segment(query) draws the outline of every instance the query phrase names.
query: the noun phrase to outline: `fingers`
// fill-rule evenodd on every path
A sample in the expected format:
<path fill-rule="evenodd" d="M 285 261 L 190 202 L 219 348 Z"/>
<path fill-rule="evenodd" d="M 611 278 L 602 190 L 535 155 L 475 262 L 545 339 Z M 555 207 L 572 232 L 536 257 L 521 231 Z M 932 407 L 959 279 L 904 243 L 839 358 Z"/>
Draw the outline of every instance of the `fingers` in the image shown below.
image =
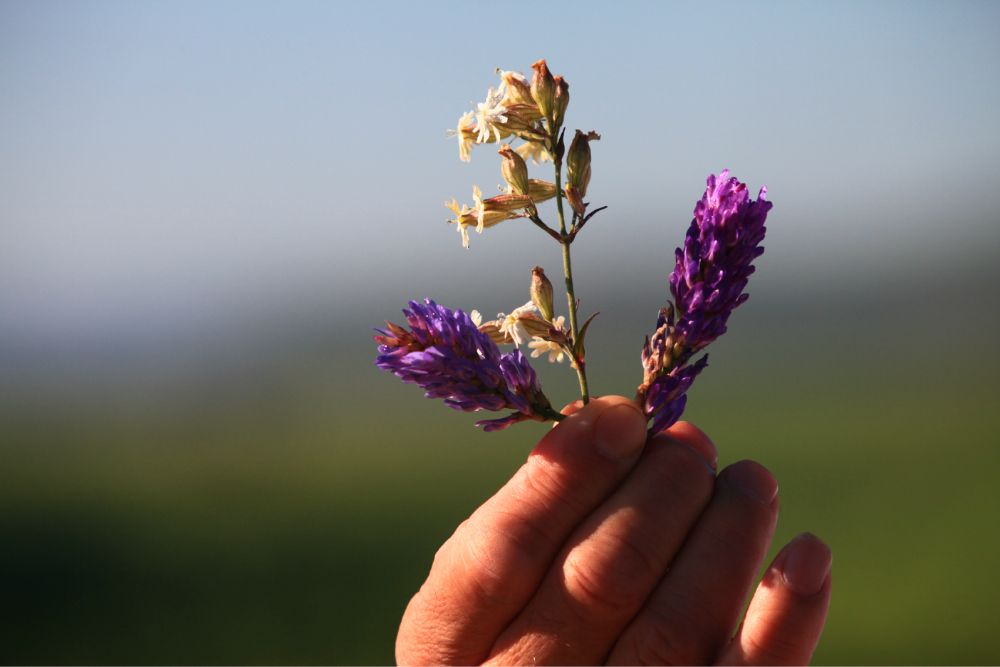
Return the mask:
<path fill-rule="evenodd" d="M 498 640 L 488 661 L 495 664 L 594 664 L 603 661 L 615 641 L 661 577 L 710 498 L 714 481 L 714 446 L 699 430 L 683 428 L 660 434 L 649 441 L 638 464 L 616 492 L 575 530 L 531 602 Z"/>
<path fill-rule="evenodd" d="M 430 575 L 405 612 L 397 640 L 397 660 L 401 663 L 480 663 L 501 631 L 529 601 L 558 551 L 575 527 L 601 503 L 628 473 L 638 459 L 646 439 L 646 421 L 635 403 L 620 397 L 607 397 L 594 400 L 549 431 L 510 481 L 461 525 L 436 555 Z"/>
<path fill-rule="evenodd" d="M 733 641 L 719 658 L 718 664 L 751 665 L 807 665 L 810 660 L 821 635 L 829 605 L 831 589 L 831 551 L 820 539 L 805 532 L 792 540 L 778 555 L 766 573 L 749 606 L 743 626 Z"/>
<path fill-rule="evenodd" d="M 639 613 L 621 636 L 609 658 L 610 664 L 705 664 L 713 660 L 731 636 L 771 539 L 777 517 L 777 483 L 765 468 L 749 460 L 731 465 L 720 473 L 713 497 L 668 572 Z"/>
<path fill-rule="evenodd" d="M 710 464 L 714 471 L 717 466 L 717 454 L 716 447 L 704 432 L 694 425 L 688 422 L 680 421 L 674 424 L 665 431 L 671 437 L 682 442 L 701 454 Z"/>

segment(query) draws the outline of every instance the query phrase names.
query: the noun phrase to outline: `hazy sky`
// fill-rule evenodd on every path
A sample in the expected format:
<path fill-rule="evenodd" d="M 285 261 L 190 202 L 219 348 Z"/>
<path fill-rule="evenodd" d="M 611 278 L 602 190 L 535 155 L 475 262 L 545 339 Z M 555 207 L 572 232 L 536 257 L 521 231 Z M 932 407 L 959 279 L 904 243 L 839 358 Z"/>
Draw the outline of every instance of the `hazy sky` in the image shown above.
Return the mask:
<path fill-rule="evenodd" d="M 361 300 L 455 294 L 473 284 L 519 285 L 536 262 L 558 267 L 558 253 L 534 229 L 495 227 L 462 251 L 441 202 L 455 196 L 470 203 L 473 183 L 490 192 L 500 180 L 496 154 L 482 146 L 465 165 L 443 132 L 495 82 L 494 67 L 525 71 L 541 56 L 572 85 L 568 126 L 599 130 L 590 201 L 611 206 L 578 243 L 589 280 L 622 278 L 636 267 L 662 277 L 708 173 L 728 166 L 754 190 L 766 182 L 776 206 L 769 223 L 766 281 L 865 283 L 867 275 L 912 275 L 941 261 L 957 267 L 1000 258 L 995 210 L 1000 98 L 1000 3 L 517 3 L 481 6 L 470 3 L 26 2 L 0 3 L 0 334 L 71 336 L 174 326 L 218 326 L 238 312 L 293 300 L 347 309 Z"/>

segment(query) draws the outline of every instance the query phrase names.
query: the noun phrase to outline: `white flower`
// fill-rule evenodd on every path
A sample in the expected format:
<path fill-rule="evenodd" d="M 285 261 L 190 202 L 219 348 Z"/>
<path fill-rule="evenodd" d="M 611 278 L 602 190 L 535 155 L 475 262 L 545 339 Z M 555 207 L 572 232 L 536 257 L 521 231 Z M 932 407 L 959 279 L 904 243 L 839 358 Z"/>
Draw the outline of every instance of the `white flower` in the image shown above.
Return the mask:
<path fill-rule="evenodd" d="M 513 339 L 515 346 L 519 346 L 532 337 L 525 327 L 520 321 L 521 317 L 530 313 L 538 313 L 537 309 L 535 305 L 529 301 L 509 314 L 499 313 L 496 319 L 500 322 L 499 331 Z"/>
<path fill-rule="evenodd" d="M 485 143 L 489 141 L 491 129 L 497 142 L 502 138 L 496 123 L 506 123 L 508 119 L 505 113 L 507 109 L 501 104 L 505 94 L 505 84 L 501 83 L 497 89 L 489 88 L 486 100 L 478 104 L 475 116 L 478 133 L 476 143 Z"/>
<path fill-rule="evenodd" d="M 561 363 L 566 357 L 565 350 L 557 343 L 537 338 L 529 343 L 527 347 L 532 348 L 531 358 L 536 358 L 548 352 L 548 361 L 551 363 Z"/>
<path fill-rule="evenodd" d="M 455 219 L 450 221 L 456 224 L 457 230 L 460 234 L 462 239 L 462 244 L 464 248 L 469 248 L 470 242 L 468 228 L 471 224 L 471 218 L 474 211 L 464 204 L 460 207 L 456 199 L 449 202 L 445 202 L 445 206 L 455 213 Z"/>
<path fill-rule="evenodd" d="M 468 111 L 460 117 L 456 130 L 448 130 L 448 135 L 457 137 L 459 145 L 460 160 L 468 163 L 471 159 L 472 146 L 475 142 L 476 126 L 475 128 L 474 112 Z"/>
<path fill-rule="evenodd" d="M 561 363 L 567 356 L 563 347 L 557 343 L 535 336 L 533 340 L 528 343 L 528 347 L 532 349 L 531 357 L 536 358 L 544 354 L 548 353 L 548 361 L 551 363 Z M 565 317 L 559 316 L 552 321 L 553 328 L 561 331 L 563 327 Z"/>
<path fill-rule="evenodd" d="M 540 142 L 529 141 L 522 144 L 514 149 L 522 158 L 526 160 L 530 159 L 536 165 L 544 161 L 551 161 L 551 157 Z"/>
<path fill-rule="evenodd" d="M 483 202 L 482 193 L 480 189 L 477 185 L 473 185 L 474 210 L 476 211 L 477 219 L 477 233 L 482 233 L 484 228 L 484 224 L 485 206 Z"/>

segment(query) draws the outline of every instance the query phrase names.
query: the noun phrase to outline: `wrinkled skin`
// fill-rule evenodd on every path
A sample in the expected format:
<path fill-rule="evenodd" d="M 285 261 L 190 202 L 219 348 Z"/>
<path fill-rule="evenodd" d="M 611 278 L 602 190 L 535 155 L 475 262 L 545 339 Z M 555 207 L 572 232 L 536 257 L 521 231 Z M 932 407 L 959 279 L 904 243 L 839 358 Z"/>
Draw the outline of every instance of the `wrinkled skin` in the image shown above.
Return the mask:
<path fill-rule="evenodd" d="M 801 534 L 780 551 L 757 587 L 741 625 L 740 618 L 773 535 L 778 513 L 778 487 L 770 472 L 751 460 L 735 463 L 716 474 L 716 449 L 706 435 L 689 423 L 681 422 L 648 439 L 645 420 L 634 403 L 622 397 L 606 397 L 565 409 L 570 416 L 546 434 L 511 480 L 461 524 L 437 553 L 427 580 L 407 606 L 397 637 L 396 656 L 400 664 L 808 664 L 822 631 L 831 595 L 830 550 L 814 535 Z"/>

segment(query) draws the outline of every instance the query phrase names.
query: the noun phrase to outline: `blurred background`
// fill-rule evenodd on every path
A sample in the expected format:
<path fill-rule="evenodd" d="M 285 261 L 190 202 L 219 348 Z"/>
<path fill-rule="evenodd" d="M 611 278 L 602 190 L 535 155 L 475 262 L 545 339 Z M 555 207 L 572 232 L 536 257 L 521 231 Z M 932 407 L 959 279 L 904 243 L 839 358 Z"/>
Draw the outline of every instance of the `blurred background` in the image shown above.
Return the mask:
<path fill-rule="evenodd" d="M 630 394 L 640 380 L 639 347 L 667 296 L 666 277 L 708 173 L 728 167 L 754 190 L 766 183 L 774 206 L 750 301 L 736 313 L 690 397 L 688 413 L 718 444 L 722 465 L 750 456 L 772 468 L 783 487 L 777 544 L 810 529 L 833 546 L 835 593 L 818 663 L 996 663 L 1000 541 L 997 533 L 1000 411 L 998 174 L 1000 86 L 1000 5 L 991 2 L 683 3 L 469 3 L 0 2 L 0 614 L 0 661 L 28 663 L 388 663 L 401 610 L 424 577 L 437 545 L 519 465 L 546 427 L 530 423 L 493 435 L 373 367 L 372 331 L 414 297 L 490 314 L 523 304 L 535 263 L 559 276 L 560 249 L 530 226 L 507 223 L 477 236 L 464 251 L 441 202 L 501 182 L 496 154 L 481 147 L 465 165 L 444 130 L 496 83 L 494 67 L 527 71 L 542 56 L 572 84 L 567 126 L 598 130 L 589 200 L 607 206 L 573 245 L 583 312 L 601 311 L 587 342 L 595 392 Z M 574 399 L 575 380 L 567 368 L 539 364 L 548 395 L 561 405 Z"/>

